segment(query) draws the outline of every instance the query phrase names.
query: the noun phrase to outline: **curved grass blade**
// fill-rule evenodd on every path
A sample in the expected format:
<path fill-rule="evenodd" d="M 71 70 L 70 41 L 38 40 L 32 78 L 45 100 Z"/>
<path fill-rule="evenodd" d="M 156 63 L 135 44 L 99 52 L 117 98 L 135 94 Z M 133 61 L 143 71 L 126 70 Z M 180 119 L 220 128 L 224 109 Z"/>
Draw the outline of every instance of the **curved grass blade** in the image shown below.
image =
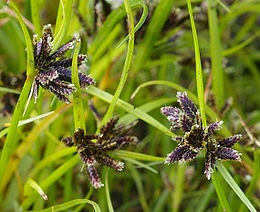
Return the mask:
<path fill-rule="evenodd" d="M 95 38 L 88 51 L 88 52 L 90 55 L 94 55 L 98 50 L 98 49 L 111 32 L 116 25 L 125 17 L 126 13 L 125 9 L 122 4 L 122 6 L 112 12 L 107 18 L 103 25 L 99 30 L 99 32 Z M 133 0 L 129 2 L 132 10 L 139 8 L 143 6 L 143 4 L 142 0 Z"/>
<path fill-rule="evenodd" d="M 158 171 L 150 167 L 150 166 L 139 161 L 131 158 L 123 157 L 119 157 L 122 159 L 127 161 L 140 167 L 148 170 L 156 174 L 158 174 Z"/>
<path fill-rule="evenodd" d="M 24 138 L 22 143 L 17 147 L 14 153 L 15 156 L 10 158 L 10 159 L 7 164 L 8 168 L 8 169 L 5 170 L 1 185 L 1 190 L 5 187 L 10 180 L 18 165 L 21 159 L 28 151 L 32 145 L 36 140 L 36 139 L 54 120 L 58 118 L 61 113 L 68 109 L 72 105 L 66 105 L 59 108 L 53 113 L 44 119 L 30 131 L 30 133 Z M 9 132 L 10 134 L 10 129 Z"/>
<path fill-rule="evenodd" d="M 35 121 L 39 119 L 44 118 L 52 114 L 54 112 L 52 111 L 44 114 L 42 114 L 41 115 L 34 117 L 30 118 L 25 120 L 19 121 L 18 126 L 19 127 L 24 125 Z M 10 127 L 6 128 L 1 131 L 0 132 L 0 138 L 1 138 L 6 134 L 8 133 L 9 128 Z M 6 126 L 8 126 L 11 124 L 7 123 Z"/>
<path fill-rule="evenodd" d="M 260 36 L 260 31 L 257 31 L 257 32 L 246 40 L 239 44 L 235 46 L 228 49 L 222 51 L 222 55 L 225 56 L 230 56 L 236 53 L 241 50 L 248 45 L 258 37 Z"/>
<path fill-rule="evenodd" d="M 100 127 L 102 126 L 109 121 L 110 118 L 112 118 L 114 110 L 116 106 L 116 104 L 123 90 L 125 83 L 126 82 L 132 59 L 134 48 L 134 23 L 133 16 L 129 0 L 125 0 L 124 3 L 128 21 L 129 34 L 130 38 L 128 42 L 128 45 L 126 57 L 124 64 L 122 73 L 119 84 L 114 95 L 112 100 L 106 113 L 99 126 Z"/>
<path fill-rule="evenodd" d="M 143 24 L 145 21 L 148 15 L 148 8 L 144 2 L 142 1 L 141 0 L 142 4 L 141 2 L 143 9 L 142 15 L 139 21 L 134 28 L 134 32 L 137 32 Z M 124 40 L 120 42 L 120 44 L 116 47 L 119 48 L 130 38 L 130 37 L 129 33 L 124 39 Z"/>
<path fill-rule="evenodd" d="M 173 98 L 161 98 L 151 101 L 140 106 L 137 108 L 139 109 L 146 113 L 150 112 L 151 111 L 164 105 L 166 105 L 170 103 L 174 102 L 178 99 L 175 97 L 171 97 Z M 120 117 L 119 123 L 123 123 L 127 124 L 132 122 L 138 119 L 137 118 L 137 117 L 132 114 L 128 114 L 130 113 L 127 114 L 121 118 Z"/>
<path fill-rule="evenodd" d="M 171 10 L 173 6 L 174 0 L 170 0 L 164 1 L 166 0 L 162 1 L 159 1 L 158 5 L 157 5 L 152 17 L 147 28 L 142 44 L 139 46 L 138 51 L 136 55 L 134 68 L 133 72 L 138 72 L 143 65 L 146 64 L 147 59 L 149 58 L 155 43 L 157 40 L 161 32 Z"/>
<path fill-rule="evenodd" d="M 28 187 L 30 186 L 31 188 L 38 192 L 40 196 L 43 196 L 41 197 L 45 200 L 48 200 L 48 197 L 47 196 L 42 189 L 34 180 L 30 179 L 26 182 L 25 187 L 25 192 L 24 192 L 26 196 L 26 192 L 28 195 L 29 193 L 30 192 Z"/>
<path fill-rule="evenodd" d="M 0 168 L 0 183 L 2 183 L 2 180 L 5 169 L 12 150 L 15 147 L 13 147 L 15 139 L 17 126 L 18 126 L 18 123 L 22 116 L 23 110 L 29 95 L 30 91 L 34 78 L 35 73 L 34 72 L 34 59 L 32 43 L 30 37 L 29 33 L 23 20 L 17 8 L 13 2 L 8 3 L 12 9 L 16 12 L 18 20 L 22 29 L 25 38 L 27 50 L 27 77 L 21 93 L 15 108 L 12 119 L 11 125 L 9 129 L 8 133 L 3 149 L 1 153 Z"/>
<path fill-rule="evenodd" d="M 117 106 L 126 111 L 134 115 L 140 119 L 144 121 L 153 126 L 167 135 L 172 136 L 170 137 L 175 137 L 175 134 L 168 129 L 168 128 L 163 125 L 158 121 L 146 113 L 130 104 L 120 99 L 116 102 Z M 86 90 L 87 93 L 97 97 L 101 99 L 106 102 L 110 103 L 112 100 L 113 96 L 110 94 L 98 88 L 91 86 Z"/>
<path fill-rule="evenodd" d="M 64 163 L 58 168 L 54 171 L 44 180 L 40 183 L 39 184 L 42 189 L 45 190 L 55 182 L 69 170 L 75 166 L 80 160 L 79 156 L 77 155 L 76 155 Z M 22 204 L 23 209 L 26 210 L 34 203 L 38 196 L 36 193 L 32 193 Z"/>
<path fill-rule="evenodd" d="M 53 47 L 52 51 L 54 52 L 57 50 L 61 43 L 65 35 L 67 35 L 68 30 L 70 22 L 72 10 L 72 6 L 73 0 L 60 0 L 60 1 L 56 23 L 54 33 Z"/>
<path fill-rule="evenodd" d="M 73 207 L 78 206 L 76 205 L 88 204 L 92 205 L 93 208 L 95 212 L 101 212 L 99 205 L 95 202 L 87 199 L 74 199 L 76 200 L 72 200 L 65 203 L 54 206 L 51 207 L 46 209 L 40 210 L 33 210 L 29 212 L 51 212 L 55 211 L 55 212 L 68 210 Z"/>

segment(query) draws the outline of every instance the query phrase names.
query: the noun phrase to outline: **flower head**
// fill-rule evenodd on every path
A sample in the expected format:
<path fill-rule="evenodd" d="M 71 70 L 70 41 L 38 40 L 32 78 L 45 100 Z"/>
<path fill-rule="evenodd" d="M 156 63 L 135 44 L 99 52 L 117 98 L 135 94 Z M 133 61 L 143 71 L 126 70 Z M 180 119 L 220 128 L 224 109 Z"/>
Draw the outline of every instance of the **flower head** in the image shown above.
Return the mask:
<path fill-rule="evenodd" d="M 37 99 L 39 86 L 50 91 L 56 95 L 58 99 L 67 103 L 70 102 L 66 95 L 70 95 L 75 89 L 74 85 L 71 82 L 71 70 L 67 68 L 72 67 L 72 58 L 64 58 L 64 55 L 68 50 L 73 48 L 76 41 L 77 41 L 77 36 L 74 37 L 68 42 L 59 47 L 56 51 L 52 53 L 52 41 L 53 39 L 50 24 L 43 27 L 42 36 L 38 42 L 37 39 L 37 35 L 34 35 L 33 39 L 34 55 L 34 65 L 37 72 L 35 78 L 33 89 L 33 93 L 35 100 Z M 91 77 L 79 72 L 78 74 L 81 87 L 84 87 L 95 83 Z M 81 65 L 86 59 L 86 55 L 78 55 L 78 65 Z"/>
<path fill-rule="evenodd" d="M 217 160 L 234 160 L 241 161 L 240 156 L 241 154 L 237 151 L 231 148 L 234 144 L 240 140 L 242 136 L 240 135 L 236 135 L 217 141 L 212 139 L 207 143 L 206 148 L 205 168 L 205 172 L 204 173 L 209 180 L 211 175 L 212 174 Z"/>
<path fill-rule="evenodd" d="M 112 118 L 109 122 L 102 127 L 99 134 L 89 134 L 85 135 L 83 129 L 79 129 L 74 133 L 73 137 L 68 137 L 62 140 L 67 147 L 76 146 L 79 154 L 87 170 L 88 175 L 92 185 L 96 188 L 103 186 L 95 166 L 97 164 L 104 165 L 109 167 L 117 171 L 122 171 L 124 167 L 124 163 L 116 160 L 107 154 L 126 145 L 132 143 L 137 142 L 137 138 L 133 136 L 128 136 L 127 133 L 129 129 L 134 125 L 131 124 L 127 126 L 121 124 L 117 124 L 119 118 Z"/>
<path fill-rule="evenodd" d="M 171 124 L 171 130 L 181 129 L 185 135 L 172 138 L 178 142 L 178 147 L 168 154 L 165 163 L 168 164 L 174 162 L 179 162 L 179 163 L 192 160 L 198 155 L 203 148 L 206 148 L 207 152 L 206 154 L 205 171 L 206 177 L 209 179 L 216 162 L 216 160 L 240 160 L 239 153 L 235 150 L 230 148 L 238 141 L 240 140 L 241 136 L 239 135 L 232 136 L 219 141 L 217 141 L 211 138 L 215 131 L 220 129 L 224 121 L 217 121 L 204 128 L 202 125 L 202 121 L 199 110 L 197 109 L 195 105 L 188 97 L 186 92 L 178 92 L 177 95 L 178 101 L 182 109 L 175 107 L 167 106 L 161 108 L 161 113 L 167 117 Z"/>

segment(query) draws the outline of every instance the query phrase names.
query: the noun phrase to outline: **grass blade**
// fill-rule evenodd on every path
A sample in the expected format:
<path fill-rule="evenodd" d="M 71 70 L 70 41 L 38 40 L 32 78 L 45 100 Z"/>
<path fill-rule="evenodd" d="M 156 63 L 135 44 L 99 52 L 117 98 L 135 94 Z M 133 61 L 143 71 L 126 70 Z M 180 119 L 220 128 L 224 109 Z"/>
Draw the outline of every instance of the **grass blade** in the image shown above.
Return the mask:
<path fill-rule="evenodd" d="M 128 21 L 129 34 L 130 38 L 128 42 L 128 45 L 126 57 L 122 73 L 119 84 L 111 102 L 107 111 L 104 117 L 99 126 L 100 127 L 102 126 L 109 121 L 110 118 L 112 118 L 115 107 L 118 100 L 123 90 L 125 83 L 126 82 L 132 59 L 134 48 L 134 23 L 133 16 L 129 0 L 125 0 L 124 3 Z"/>
<path fill-rule="evenodd" d="M 78 156 L 79 155 L 76 155 L 67 161 L 54 171 L 44 180 L 39 184 L 42 189 L 45 190 L 55 182 L 69 170 L 75 166 L 79 161 L 80 160 Z M 23 209 L 26 210 L 34 203 L 38 196 L 36 193 L 32 193 L 22 204 Z"/>
<path fill-rule="evenodd" d="M 29 189 L 28 187 L 30 186 L 32 188 L 40 194 L 38 195 L 41 195 L 44 200 L 48 200 L 48 197 L 47 196 L 42 189 L 34 180 L 30 179 L 26 182 L 25 187 L 25 193 L 26 195 L 26 188 Z M 28 189 L 27 191 L 30 192 Z"/>
<path fill-rule="evenodd" d="M 144 36 L 144 42 L 139 46 L 135 61 L 134 72 L 138 72 L 142 66 L 146 63 L 147 59 L 149 58 L 155 43 L 158 38 L 171 10 L 174 0 L 165 0 L 163 1 L 159 1 L 148 27 Z"/>
<path fill-rule="evenodd" d="M 141 110 L 126 102 L 119 99 L 117 102 L 117 106 L 126 111 L 134 115 L 144 121 L 153 126 L 167 135 L 168 135 L 174 138 L 175 134 L 171 132 L 168 128 L 163 125 L 158 121 L 146 113 L 145 113 Z M 102 90 L 95 87 L 90 87 L 85 91 L 88 93 L 101 99 L 106 102 L 110 103 L 112 100 L 113 96 L 110 94 Z"/>
<path fill-rule="evenodd" d="M 218 173 L 216 171 L 212 174 L 211 178 L 213 183 L 218 197 L 221 205 L 224 211 L 231 212 L 232 212 L 231 208 L 230 207 L 227 199 L 225 198 L 226 196 L 222 187 L 221 182 L 219 178 Z"/>
<path fill-rule="evenodd" d="M 201 62 L 199 46 L 196 29 L 192 10 L 191 1 L 187 0 L 188 8 L 189 12 L 193 38 L 195 54 L 196 70 L 196 80 L 198 97 L 199 105 L 200 110 L 202 119 L 203 126 L 205 127 L 207 126 L 206 119 L 204 101 L 204 92 L 203 75 Z M 224 193 L 222 186 L 221 188 L 221 183 L 218 178 L 215 177 L 214 185 L 216 185 L 215 189 L 217 190 L 218 197 L 222 205 L 224 210 L 227 210 L 231 212 L 230 207 L 225 195 L 223 195 Z"/>
<path fill-rule="evenodd" d="M 257 32 L 246 40 L 239 44 L 235 46 L 228 49 L 222 51 L 222 56 L 226 56 L 224 57 L 232 55 L 238 52 L 248 45 L 253 41 L 259 36 L 260 36 L 260 31 Z"/>
<path fill-rule="evenodd" d="M 44 118 L 52 114 L 54 112 L 52 111 L 44 114 L 42 114 L 41 115 L 34 117 L 30 118 L 25 120 L 19 121 L 18 126 L 19 127 L 24 125 L 35 121 L 39 119 Z M 6 128 L 1 131 L 0 132 L 0 138 L 1 138 L 6 134 L 8 133 L 9 128 L 10 127 Z M 11 124 L 7 123 L 6 126 L 8 126 Z"/>
<path fill-rule="evenodd" d="M 140 167 L 148 170 L 156 174 L 158 174 L 158 171 L 150 167 L 150 166 L 143 163 L 137 160 L 125 157 L 121 157 L 122 159 L 127 161 Z"/>
<path fill-rule="evenodd" d="M 6 93 L 4 92 L 8 93 L 18 94 L 22 93 L 14 89 L 2 87 L 0 87 L 0 92 Z"/>
<path fill-rule="evenodd" d="M 17 126 L 18 126 L 18 123 L 22 116 L 23 110 L 30 92 L 34 77 L 35 73 L 34 72 L 34 60 L 32 43 L 30 37 L 29 33 L 23 20 L 17 8 L 13 2 L 8 3 L 12 9 L 16 12 L 18 20 L 23 31 L 26 43 L 27 51 L 27 77 L 21 93 L 17 103 L 14 111 L 12 120 L 3 149 L 1 153 L 0 168 L 0 184 L 2 181 L 3 175 L 9 158 L 11 153 L 11 150 L 15 148 L 13 147 L 15 139 Z"/>
<path fill-rule="evenodd" d="M 72 7 L 73 0 L 60 0 L 60 1 L 56 23 L 54 33 L 53 47 L 52 52 L 56 51 L 62 42 L 65 35 L 67 35 L 68 30 L 70 22 L 71 17 Z"/>
<path fill-rule="evenodd" d="M 222 175 L 225 180 L 237 195 L 241 200 L 247 207 L 251 212 L 256 212 L 256 210 L 252 204 L 248 199 L 244 193 L 237 184 L 229 173 L 226 169 L 223 164 L 219 163 L 217 163 L 217 166 L 216 166 L 218 170 Z"/>
<path fill-rule="evenodd" d="M 136 184 L 137 189 L 140 197 L 138 198 L 140 198 L 140 202 L 142 207 L 142 209 L 144 212 L 148 212 L 149 210 L 149 208 L 146 201 L 146 198 L 142 182 L 142 180 L 139 174 L 132 164 L 129 163 L 128 166 L 131 171 Z"/>
<path fill-rule="evenodd" d="M 40 210 L 33 210 L 29 212 L 51 212 L 55 211 L 55 212 L 68 210 L 73 207 L 78 206 L 76 205 L 88 204 L 92 205 L 93 208 L 95 212 L 101 212 L 99 205 L 95 202 L 90 200 L 84 199 L 75 199 L 62 204 L 56 205 L 46 209 Z"/>
<path fill-rule="evenodd" d="M 109 170 L 110 169 L 106 168 L 105 181 L 105 190 L 107 203 L 109 212 L 114 212 L 114 211 L 110 195 L 109 189 L 109 185 L 108 176 Z"/>
<path fill-rule="evenodd" d="M 222 60 L 222 56 L 221 43 L 219 33 L 218 24 L 218 19 L 216 9 L 216 8 L 213 4 L 215 3 L 211 0 L 208 0 L 208 20 L 209 24 L 210 42 L 210 51 L 212 67 L 212 73 L 213 77 L 212 84 L 213 91 L 216 99 L 216 105 L 219 110 L 223 106 L 225 97 L 224 94 L 224 84 L 223 77 Z"/>
<path fill-rule="evenodd" d="M 149 155 L 140 153 L 127 151 L 123 150 L 118 150 L 116 153 L 117 156 L 125 158 L 129 158 L 138 160 L 147 161 L 165 161 L 165 158 Z"/>
<path fill-rule="evenodd" d="M 188 8 L 190 17 L 190 21 L 192 30 L 193 39 L 195 55 L 196 69 L 196 80 L 198 97 L 199 103 L 199 107 L 204 127 L 207 125 L 206 120 L 205 112 L 204 99 L 204 90 L 203 77 L 203 73 L 202 69 L 200 53 L 198 39 L 195 24 L 193 16 L 192 8 L 190 0 L 187 0 Z"/>
<path fill-rule="evenodd" d="M 31 5 L 31 11 L 32 21 L 34 25 L 34 31 L 36 35 L 37 33 L 40 37 L 41 33 L 41 27 L 39 13 L 39 6 L 38 8 L 39 1 L 37 0 L 32 0 L 30 1 Z"/>
<path fill-rule="evenodd" d="M 75 129 L 79 129 L 80 128 L 84 130 L 85 132 L 86 128 L 85 125 L 84 110 L 81 93 L 81 91 L 78 74 L 78 58 L 80 46 L 80 42 L 81 41 L 77 40 L 73 56 L 72 69 L 72 82 L 75 86 L 77 91 L 73 92 L 73 109 L 74 121 Z"/>
<path fill-rule="evenodd" d="M 134 28 L 134 33 L 138 31 L 145 21 L 148 15 L 148 8 L 144 2 L 142 1 L 141 0 L 143 9 L 142 15 L 139 21 Z M 124 40 L 121 42 L 120 43 L 117 47 L 118 48 L 120 48 L 130 37 L 129 33 Z"/>

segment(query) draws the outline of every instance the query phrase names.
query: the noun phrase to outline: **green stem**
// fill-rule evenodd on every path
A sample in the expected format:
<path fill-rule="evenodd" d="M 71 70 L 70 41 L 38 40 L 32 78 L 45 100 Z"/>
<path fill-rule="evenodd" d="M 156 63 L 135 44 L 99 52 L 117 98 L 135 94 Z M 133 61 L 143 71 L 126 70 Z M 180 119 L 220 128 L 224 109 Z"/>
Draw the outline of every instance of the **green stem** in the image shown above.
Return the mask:
<path fill-rule="evenodd" d="M 80 86 L 78 74 L 78 58 L 80 46 L 80 42 L 81 41 L 77 40 L 73 56 L 72 69 L 72 82 L 76 88 L 77 89 L 73 94 L 73 109 L 74 121 L 75 129 L 79 129 L 80 128 L 84 130 L 85 130 L 85 126 L 84 109 L 81 95 L 81 91 Z"/>
<path fill-rule="evenodd" d="M 39 5 L 38 7 L 39 1 L 37 0 L 32 0 L 30 1 L 31 5 L 31 13 L 32 21 L 34 26 L 34 30 L 35 34 L 41 35 L 41 27 L 39 13 Z"/>
<path fill-rule="evenodd" d="M 218 173 L 216 171 L 211 175 L 211 179 L 213 183 L 218 197 L 221 205 L 224 211 L 230 212 L 232 211 L 229 205 L 228 200 L 224 197 L 226 196 L 223 189 L 222 188 L 221 182 L 219 178 Z"/>
<path fill-rule="evenodd" d="M 196 76 L 197 88 L 199 104 L 203 125 L 205 127 L 207 126 L 205 113 L 204 96 L 204 92 L 203 75 L 201 62 L 199 46 L 196 29 L 192 11 L 191 1 L 187 0 L 188 8 L 190 16 L 190 20 L 191 24 L 193 37 L 194 43 L 195 56 L 196 66 Z M 219 199 L 224 209 L 231 211 L 227 200 L 225 195 L 223 195 L 224 193 L 221 183 L 217 177 L 216 176 L 213 182 Z"/>
<path fill-rule="evenodd" d="M 206 127 L 207 126 L 205 113 L 204 98 L 204 92 L 203 75 L 201 61 L 199 46 L 197 34 L 194 20 L 193 15 L 192 9 L 191 2 L 190 0 L 187 0 L 188 8 L 190 16 L 190 20 L 191 24 L 192 32 L 193 37 L 195 54 L 196 68 L 196 76 L 197 90 L 199 102 L 199 106 L 201 114 L 202 120 L 204 127 Z"/>
<path fill-rule="evenodd" d="M 115 108 L 117 101 L 119 98 L 121 94 L 128 76 L 128 71 L 129 71 L 132 59 L 134 47 L 134 23 L 133 16 L 129 0 L 124 0 L 125 8 L 128 20 L 129 33 L 129 37 L 127 53 L 123 69 L 119 84 L 108 109 L 105 116 L 102 121 L 99 127 L 100 127 L 106 123 L 107 123 L 109 119 L 113 116 L 113 112 Z"/>
<path fill-rule="evenodd" d="M 216 105 L 219 110 L 223 105 L 224 101 L 224 84 L 223 79 L 222 58 L 222 54 L 221 43 L 219 34 L 218 23 L 216 8 L 214 4 L 213 0 L 208 0 L 208 20 L 209 24 L 210 42 L 210 50 L 212 65 L 212 72 L 213 78 L 212 83 L 213 91 L 215 95 L 216 99 Z"/>
<path fill-rule="evenodd" d="M 6 139 L 1 155 L 0 166 L 0 182 L 2 182 L 3 175 L 9 158 L 12 150 L 14 149 L 15 139 L 16 135 L 17 135 L 16 131 L 18 126 L 19 121 L 22 117 L 24 107 L 28 99 L 28 95 L 29 95 L 34 78 L 35 75 L 34 70 L 34 60 L 32 43 L 30 37 L 29 33 L 23 20 L 17 8 L 13 2 L 10 2 L 10 7 L 14 10 L 17 15 L 18 20 L 23 31 L 25 38 L 27 50 L 27 77 L 21 93 L 17 103 L 14 111 L 13 116 L 9 130 Z"/>

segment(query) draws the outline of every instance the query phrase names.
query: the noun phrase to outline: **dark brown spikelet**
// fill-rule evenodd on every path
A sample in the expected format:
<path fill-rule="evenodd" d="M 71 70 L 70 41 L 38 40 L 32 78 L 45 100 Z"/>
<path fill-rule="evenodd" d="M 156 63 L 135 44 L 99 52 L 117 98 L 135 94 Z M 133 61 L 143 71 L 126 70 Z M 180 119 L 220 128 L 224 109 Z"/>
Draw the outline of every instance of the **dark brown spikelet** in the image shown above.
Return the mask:
<path fill-rule="evenodd" d="M 104 165 L 109 167 L 117 171 L 122 171 L 124 167 L 124 163 L 116 160 L 112 158 L 109 154 L 111 152 L 132 143 L 139 141 L 135 136 L 126 135 L 126 132 L 132 124 L 126 126 L 123 124 L 118 124 L 119 117 L 116 117 L 109 120 L 101 129 L 99 134 L 85 134 L 83 129 L 76 130 L 72 137 L 68 137 L 62 140 L 67 147 L 75 146 L 77 147 L 78 153 L 86 168 L 90 181 L 95 188 L 100 188 L 103 184 L 102 184 L 96 169 L 96 165 Z"/>
<path fill-rule="evenodd" d="M 69 42 L 65 43 L 54 52 L 53 53 L 52 42 L 53 38 L 50 25 L 43 26 L 42 37 L 37 42 L 37 35 L 33 36 L 34 59 L 34 65 L 37 73 L 35 77 L 33 89 L 33 93 L 35 100 L 35 102 L 38 97 L 38 91 L 39 85 L 45 89 L 50 91 L 57 96 L 59 100 L 68 103 L 70 102 L 67 96 L 72 94 L 75 89 L 74 85 L 71 82 L 71 70 L 67 68 L 72 67 L 72 58 L 64 58 L 65 53 L 69 50 L 73 48 L 75 44 L 78 40 L 76 36 L 72 38 Z M 84 87 L 95 84 L 95 81 L 91 77 L 79 72 L 78 74 L 79 78 L 80 86 Z M 81 65 L 86 59 L 86 55 L 78 55 L 78 65 Z"/>
<path fill-rule="evenodd" d="M 177 162 L 181 163 L 182 162 L 193 160 L 199 153 L 203 148 L 206 148 L 205 169 L 205 175 L 209 180 L 212 173 L 217 160 L 235 160 L 240 161 L 240 154 L 235 150 L 230 148 L 237 142 L 241 139 L 241 135 L 237 135 L 233 136 L 217 141 L 212 137 L 216 131 L 220 129 L 224 121 L 217 121 L 204 128 L 202 124 L 202 120 L 200 116 L 200 113 L 193 102 L 189 99 L 186 92 L 177 92 L 177 96 L 181 109 L 175 107 L 167 106 L 161 108 L 161 113 L 167 117 L 171 124 L 171 130 L 181 129 L 185 135 L 174 137 L 173 140 L 177 141 L 179 146 L 172 151 L 167 157 L 165 161 L 166 164 Z"/>
<path fill-rule="evenodd" d="M 177 92 L 177 94 L 178 102 L 179 102 L 182 109 L 186 115 L 192 119 L 195 119 L 197 112 L 198 111 L 195 105 L 188 97 L 186 92 Z"/>

